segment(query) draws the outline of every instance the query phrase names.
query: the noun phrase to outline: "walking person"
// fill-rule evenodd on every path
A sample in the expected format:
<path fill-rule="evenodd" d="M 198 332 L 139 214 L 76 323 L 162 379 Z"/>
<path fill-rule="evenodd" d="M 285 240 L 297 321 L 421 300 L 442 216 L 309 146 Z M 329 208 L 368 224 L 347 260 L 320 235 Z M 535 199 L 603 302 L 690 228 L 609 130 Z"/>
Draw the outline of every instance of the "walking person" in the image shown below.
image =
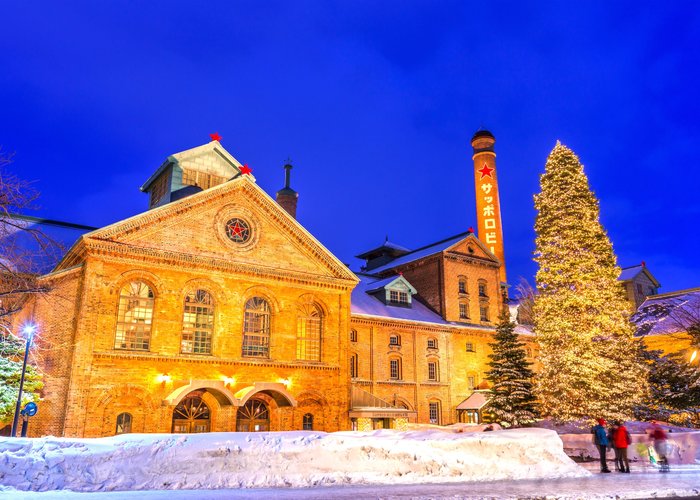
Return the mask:
<path fill-rule="evenodd" d="M 627 449 L 631 443 L 631 438 L 630 434 L 624 425 L 624 422 L 617 422 L 616 428 L 613 439 L 616 453 L 616 459 L 618 462 L 618 471 L 625 473 L 630 473 Z"/>
<path fill-rule="evenodd" d="M 660 472 L 669 472 L 670 468 L 667 456 L 667 437 L 666 433 L 657 421 L 652 421 L 652 426 L 650 434 L 650 439 L 653 443 L 654 449 L 658 458 L 658 462 L 660 466 Z"/>
<path fill-rule="evenodd" d="M 604 419 L 600 418 L 597 425 L 593 427 L 594 439 L 594 443 L 598 448 L 600 455 L 600 461 L 601 473 L 608 473 L 612 472 L 608 468 L 606 458 L 607 448 L 609 443 L 605 427 L 606 423 Z"/>

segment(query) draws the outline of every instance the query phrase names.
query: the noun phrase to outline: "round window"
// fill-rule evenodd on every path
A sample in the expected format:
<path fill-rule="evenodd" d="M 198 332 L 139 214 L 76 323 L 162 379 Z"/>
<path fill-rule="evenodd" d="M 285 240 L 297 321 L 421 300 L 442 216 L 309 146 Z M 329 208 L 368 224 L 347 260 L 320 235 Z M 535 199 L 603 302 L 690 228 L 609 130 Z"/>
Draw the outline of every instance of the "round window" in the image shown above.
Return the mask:
<path fill-rule="evenodd" d="M 251 232 L 250 225 L 244 220 L 240 218 L 232 218 L 226 222 L 225 227 L 226 236 L 232 241 L 236 243 L 246 243 L 251 238 Z"/>

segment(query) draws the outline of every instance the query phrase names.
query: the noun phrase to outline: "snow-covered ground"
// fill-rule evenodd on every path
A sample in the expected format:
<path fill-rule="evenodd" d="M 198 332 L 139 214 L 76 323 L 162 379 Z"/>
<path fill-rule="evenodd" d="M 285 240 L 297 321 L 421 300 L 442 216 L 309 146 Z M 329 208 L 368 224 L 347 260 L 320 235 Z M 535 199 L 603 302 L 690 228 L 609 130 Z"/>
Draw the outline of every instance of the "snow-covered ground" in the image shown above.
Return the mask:
<path fill-rule="evenodd" d="M 569 478 L 590 476 L 590 472 L 577 465 L 564 454 L 562 442 L 554 431 L 542 429 L 521 429 L 489 432 L 446 432 L 442 430 L 351 432 L 218 433 L 177 435 L 131 434 L 99 439 L 43 438 L 33 439 L 4 439 L 0 441 L 0 488 L 28 491 L 69 490 L 83 492 L 137 490 L 263 488 L 363 484 L 385 485 L 500 480 Z"/>

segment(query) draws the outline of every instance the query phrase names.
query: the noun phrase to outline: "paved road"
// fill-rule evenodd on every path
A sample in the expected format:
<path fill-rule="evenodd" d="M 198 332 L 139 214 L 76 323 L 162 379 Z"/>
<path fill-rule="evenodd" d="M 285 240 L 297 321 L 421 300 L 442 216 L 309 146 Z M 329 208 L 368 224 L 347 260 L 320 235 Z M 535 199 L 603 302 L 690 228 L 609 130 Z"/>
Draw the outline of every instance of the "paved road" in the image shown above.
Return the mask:
<path fill-rule="evenodd" d="M 591 477 L 571 479 L 504 481 L 491 482 L 379 486 L 362 485 L 291 489 L 181 490 L 86 493 L 58 492 L 37 493 L 0 491 L 0 499 L 55 500 L 189 500 L 266 499 L 285 500 L 294 499 L 315 500 L 338 499 L 354 500 L 363 499 L 472 499 L 476 498 L 505 499 L 553 498 L 562 499 L 594 499 L 609 498 L 622 499 L 631 498 L 690 497 L 700 498 L 700 468 L 675 469 L 666 475 L 653 470 L 636 471 L 631 474 L 595 474 Z"/>

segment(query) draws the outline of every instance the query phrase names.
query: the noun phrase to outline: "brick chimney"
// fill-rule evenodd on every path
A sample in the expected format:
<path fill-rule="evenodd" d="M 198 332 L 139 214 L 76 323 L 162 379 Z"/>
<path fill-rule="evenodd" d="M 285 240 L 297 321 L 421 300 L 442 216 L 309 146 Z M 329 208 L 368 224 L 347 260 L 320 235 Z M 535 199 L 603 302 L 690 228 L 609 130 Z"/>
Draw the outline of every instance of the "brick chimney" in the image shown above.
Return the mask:
<path fill-rule="evenodd" d="M 280 206 L 294 218 L 296 219 L 296 213 L 298 198 L 299 194 L 290 187 L 290 173 L 293 166 L 288 162 L 284 165 L 285 173 L 285 185 L 283 189 L 279 190 L 276 194 L 276 200 Z"/>

